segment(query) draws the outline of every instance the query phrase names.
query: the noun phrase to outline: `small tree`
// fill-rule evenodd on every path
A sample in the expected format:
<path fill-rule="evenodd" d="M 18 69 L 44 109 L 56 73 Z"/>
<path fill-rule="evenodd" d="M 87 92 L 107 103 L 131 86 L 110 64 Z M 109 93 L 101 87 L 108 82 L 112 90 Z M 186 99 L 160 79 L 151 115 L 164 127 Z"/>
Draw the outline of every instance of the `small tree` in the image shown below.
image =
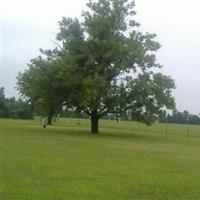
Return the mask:
<path fill-rule="evenodd" d="M 40 114 L 48 116 L 47 117 L 47 124 L 50 125 L 52 124 L 52 119 L 54 115 L 58 110 L 58 109 L 62 102 L 62 99 L 61 94 L 55 85 L 57 68 L 56 70 L 55 67 L 55 63 L 51 60 L 46 60 L 41 57 L 37 57 L 39 58 L 32 59 L 29 65 L 29 69 L 27 70 L 23 73 L 19 73 L 18 78 L 17 76 L 18 82 L 18 89 L 21 93 L 24 96 L 28 98 L 28 101 L 32 103 L 34 107 L 37 107 L 41 109 Z"/>

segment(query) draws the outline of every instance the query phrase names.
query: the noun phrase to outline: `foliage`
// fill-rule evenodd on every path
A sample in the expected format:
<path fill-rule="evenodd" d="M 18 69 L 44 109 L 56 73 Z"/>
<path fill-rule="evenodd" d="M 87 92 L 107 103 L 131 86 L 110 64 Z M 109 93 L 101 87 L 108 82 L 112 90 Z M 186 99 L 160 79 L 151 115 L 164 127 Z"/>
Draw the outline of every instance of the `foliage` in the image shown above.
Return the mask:
<path fill-rule="evenodd" d="M 57 72 L 60 72 L 55 68 L 55 64 L 51 61 L 43 59 L 40 55 L 38 58 L 32 59 L 29 65 L 29 69 L 27 71 L 26 69 L 24 73 L 19 73 L 18 78 L 18 88 L 23 95 L 28 98 L 27 100 L 33 104 L 37 113 L 48 116 L 48 124 L 51 124 L 52 122 L 53 115 L 58 111 L 62 102 L 61 89 L 56 87 L 56 76 Z"/>
<path fill-rule="evenodd" d="M 83 21 L 81 24 L 78 19 L 64 18 L 59 22 L 59 31 L 56 38 L 58 46 L 52 50 L 41 50 L 46 59 L 33 60 L 29 66 L 28 70 L 18 76 L 18 81 L 19 89 L 22 94 L 33 99 L 41 100 L 46 105 L 52 105 L 49 107 L 57 106 L 62 102 L 69 107 L 76 108 L 83 111 L 91 117 L 91 133 L 98 133 L 98 122 L 100 118 L 108 113 L 112 113 L 118 116 L 121 112 L 131 111 L 133 118 L 140 121 L 150 124 L 156 120 L 160 114 L 162 114 L 166 108 L 171 109 L 175 107 L 174 100 L 171 93 L 175 86 L 175 84 L 171 77 L 156 73 L 154 69 L 162 67 L 156 61 L 155 52 L 160 48 L 160 44 L 154 40 L 155 34 L 143 33 L 138 30 L 139 23 L 134 20 L 134 2 L 125 0 L 100 0 L 98 1 L 91 1 L 87 4 L 88 11 L 83 12 Z M 45 68 L 45 74 L 41 72 Z"/>
<path fill-rule="evenodd" d="M 200 114 L 199 116 L 197 115 L 191 114 L 187 111 L 180 112 L 180 111 L 175 110 L 171 115 L 169 114 L 166 115 L 161 118 L 160 121 L 165 123 L 169 123 L 184 124 L 200 124 Z"/>
<path fill-rule="evenodd" d="M 4 88 L 2 87 L 0 87 L 0 117 L 4 115 L 5 111 L 5 99 Z"/>
<path fill-rule="evenodd" d="M 16 100 L 14 97 L 10 98 L 6 98 L 4 94 L 4 88 L 1 87 L 0 90 L 0 117 L 3 118 L 9 118 L 26 119 L 32 119 L 33 117 L 33 111 L 32 106 L 30 103 L 26 102 L 21 99 Z"/>

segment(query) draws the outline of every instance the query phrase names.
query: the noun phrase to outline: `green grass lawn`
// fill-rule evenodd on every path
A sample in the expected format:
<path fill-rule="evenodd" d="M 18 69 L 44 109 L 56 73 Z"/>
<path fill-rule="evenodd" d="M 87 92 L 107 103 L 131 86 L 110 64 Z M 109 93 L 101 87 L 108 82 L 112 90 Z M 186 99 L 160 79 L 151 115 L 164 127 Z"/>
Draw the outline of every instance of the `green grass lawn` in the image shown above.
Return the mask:
<path fill-rule="evenodd" d="M 41 123 L 37 121 L 7 120 L 0 120 L 1 178 L 0 199 L 5 200 L 130 200 L 200 200 L 200 126 L 169 125 L 157 124 L 151 127 L 147 127 L 138 123 L 107 121 L 101 121 L 100 126 L 100 135 L 91 135 L 89 132 L 89 121 L 85 120 L 67 120 L 61 119 L 59 124 L 43 129 Z M 186 137 L 188 126 L 190 133 L 190 138 Z"/>

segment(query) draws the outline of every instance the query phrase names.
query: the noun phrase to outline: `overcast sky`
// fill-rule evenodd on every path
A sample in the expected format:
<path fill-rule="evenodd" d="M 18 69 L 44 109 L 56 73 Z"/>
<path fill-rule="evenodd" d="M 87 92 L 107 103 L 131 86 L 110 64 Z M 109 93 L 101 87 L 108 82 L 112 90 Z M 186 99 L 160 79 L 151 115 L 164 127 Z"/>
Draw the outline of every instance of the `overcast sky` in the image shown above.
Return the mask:
<path fill-rule="evenodd" d="M 186 110 L 196 114 L 200 113 L 200 25 L 199 21 L 200 17 L 199 7 L 200 9 L 200 0 L 135 0 L 137 14 L 136 18 L 141 24 L 141 28 L 143 31 L 157 34 L 157 40 L 161 43 L 162 47 L 157 54 L 158 61 L 165 66 L 161 71 L 175 79 L 177 87 L 173 94 L 176 99 L 177 107 L 180 111 Z M 26 65 L 30 59 L 39 55 L 38 48 L 50 48 L 54 46 L 53 41 L 58 30 L 58 22 L 62 16 L 71 17 L 80 17 L 81 10 L 85 9 L 87 0 L 0 0 L 1 30 L 1 50 L 1 61 L 2 65 L 1 72 L 1 83 L 5 88 L 7 97 L 16 95 L 15 85 L 17 72 L 26 69 Z"/>

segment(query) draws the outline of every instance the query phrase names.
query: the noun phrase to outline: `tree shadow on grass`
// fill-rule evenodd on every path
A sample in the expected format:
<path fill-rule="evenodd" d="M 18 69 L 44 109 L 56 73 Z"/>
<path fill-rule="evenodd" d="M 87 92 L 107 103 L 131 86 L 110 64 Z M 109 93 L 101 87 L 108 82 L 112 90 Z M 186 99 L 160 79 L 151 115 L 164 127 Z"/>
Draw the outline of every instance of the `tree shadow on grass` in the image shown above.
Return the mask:
<path fill-rule="evenodd" d="M 89 127 L 74 127 L 58 126 L 54 125 L 54 126 L 49 127 L 42 131 L 44 133 L 54 135 L 59 135 L 72 136 L 90 139 L 95 139 L 112 140 L 114 139 L 119 140 L 146 140 L 150 141 L 151 140 L 155 141 L 158 137 L 155 135 L 148 133 L 141 132 L 132 130 L 116 129 L 109 128 L 103 129 L 105 128 L 100 129 L 100 133 L 98 134 L 91 134 L 90 131 Z"/>

